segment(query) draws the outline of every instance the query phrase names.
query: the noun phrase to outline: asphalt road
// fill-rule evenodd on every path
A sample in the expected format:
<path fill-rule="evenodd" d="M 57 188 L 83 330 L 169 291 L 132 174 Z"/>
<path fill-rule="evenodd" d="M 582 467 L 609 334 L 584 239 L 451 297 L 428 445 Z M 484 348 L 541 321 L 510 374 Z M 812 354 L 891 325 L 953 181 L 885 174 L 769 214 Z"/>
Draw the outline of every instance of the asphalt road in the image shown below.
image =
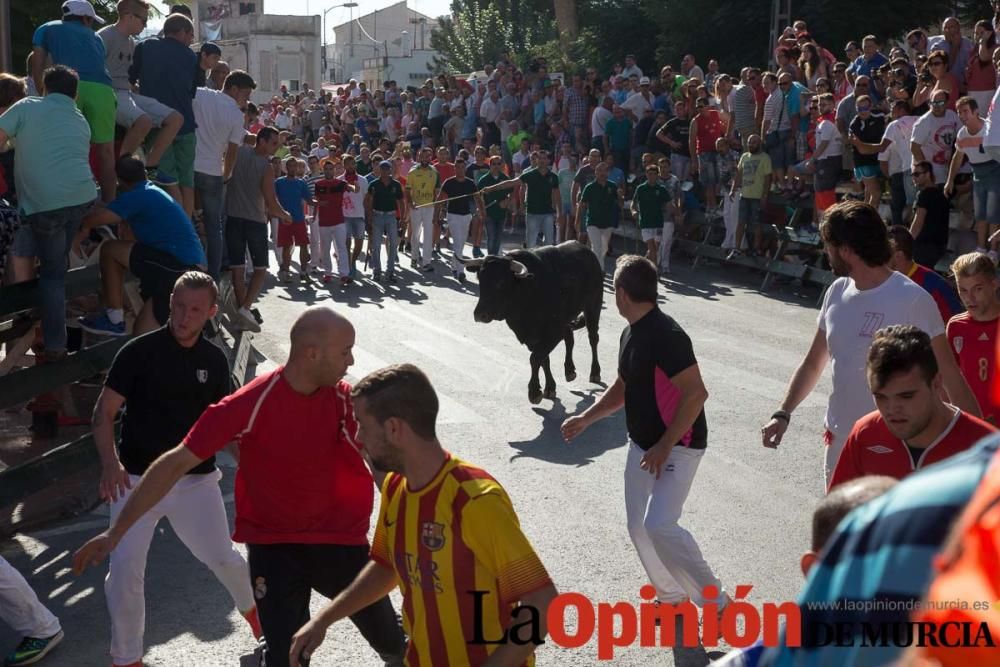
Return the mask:
<path fill-rule="evenodd" d="M 592 402 L 602 387 L 588 383 L 589 353 L 585 332 L 578 332 L 575 355 L 579 378 L 568 384 L 561 375 L 562 345 L 555 350 L 558 399 L 533 406 L 527 401 L 528 355 L 504 323 L 478 324 L 471 318 L 478 290 L 475 278 L 460 286 L 441 263 L 437 272 L 427 277 L 405 269 L 400 285 L 386 289 L 368 282 L 345 289 L 314 284 L 269 285 L 259 307 L 267 321 L 254 343 L 267 357 L 263 371 L 284 360 L 288 352 L 287 331 L 299 311 L 311 304 L 329 305 L 348 315 L 358 331 L 351 379 L 393 362 L 414 362 L 427 372 L 441 397 L 439 436 L 446 449 L 489 470 L 509 491 L 524 528 L 560 590 L 580 592 L 593 601 L 638 603 L 644 576 L 625 527 L 622 473 L 626 453 L 624 420 L 620 414 L 593 427 L 570 446 L 558 435 L 561 420 Z M 691 335 L 710 396 L 707 406 L 709 443 L 682 518 L 729 591 L 740 583 L 754 586 L 748 599 L 756 605 L 793 599 L 800 588 L 799 556 L 808 543 L 812 509 L 822 494 L 822 419 L 829 383 L 827 378 L 796 413 L 786 441 L 778 452 L 760 447 L 759 428 L 781 399 L 789 377 L 809 344 L 817 316 L 815 287 L 798 296 L 789 287 L 764 295 L 756 291 L 761 276 L 749 271 L 704 265 L 692 273 L 686 260 L 675 259 L 675 273 L 662 283 L 661 308 L 675 317 Z M 224 589 L 180 544 L 164 522 L 150 550 L 147 574 L 146 665 L 250 665 L 254 642 Z M 109 627 L 102 586 L 104 569 L 74 577 L 69 569 L 72 551 L 106 524 L 106 510 L 20 537 L 0 550 L 23 573 L 62 621 L 67 638 L 44 664 L 58 666 L 107 665 Z M 379 663 L 348 621 L 336 625 L 311 664 L 367 666 Z M 608 288 L 601 323 L 600 357 L 605 383 L 614 377 L 618 338 L 623 325 Z M 613 665 L 694 665 L 664 648 L 634 648 L 617 650 Z M 598 665 L 595 640 L 574 651 L 547 644 L 539 650 L 539 665 Z M 8 628 L 0 626 L 0 650 L 5 651 L 18 640 Z M 231 494 L 233 467 L 224 461 L 224 493 Z M 315 595 L 314 610 L 324 602 Z"/>

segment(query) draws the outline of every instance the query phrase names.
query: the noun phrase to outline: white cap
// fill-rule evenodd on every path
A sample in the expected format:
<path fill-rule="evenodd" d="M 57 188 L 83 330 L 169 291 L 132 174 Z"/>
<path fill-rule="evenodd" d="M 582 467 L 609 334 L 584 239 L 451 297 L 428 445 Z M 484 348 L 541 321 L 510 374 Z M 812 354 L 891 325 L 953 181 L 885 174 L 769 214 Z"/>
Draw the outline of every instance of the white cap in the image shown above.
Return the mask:
<path fill-rule="evenodd" d="M 649 85 L 650 81 L 649 77 L 643 76 L 639 81 L 640 86 L 641 85 Z"/>
<path fill-rule="evenodd" d="M 62 5 L 63 17 L 72 16 L 89 17 L 99 24 L 104 24 L 105 21 L 97 15 L 92 4 L 87 0 L 66 0 Z"/>

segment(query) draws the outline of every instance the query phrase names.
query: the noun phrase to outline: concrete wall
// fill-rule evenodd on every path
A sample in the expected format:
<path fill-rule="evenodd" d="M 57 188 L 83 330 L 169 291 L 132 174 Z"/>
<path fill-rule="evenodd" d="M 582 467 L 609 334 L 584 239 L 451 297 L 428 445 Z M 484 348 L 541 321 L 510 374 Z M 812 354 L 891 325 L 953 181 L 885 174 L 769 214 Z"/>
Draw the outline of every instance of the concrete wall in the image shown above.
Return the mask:
<path fill-rule="evenodd" d="M 227 22 L 226 27 L 227 38 L 220 42 L 223 52 L 223 58 L 234 68 L 246 69 L 258 84 L 252 99 L 258 102 L 265 102 L 278 92 L 283 81 L 292 92 L 298 92 L 303 83 L 308 83 L 312 89 L 318 87 L 322 77 L 321 70 L 320 17 L 266 15 L 240 17 Z"/>
<path fill-rule="evenodd" d="M 419 88 L 431 74 L 433 66 L 433 58 L 438 54 L 434 50 L 418 50 L 408 57 L 389 57 L 387 68 L 383 58 L 370 58 L 365 60 L 359 81 L 365 81 L 370 90 L 381 89 L 384 81 L 394 79 L 402 90 L 411 85 Z"/>

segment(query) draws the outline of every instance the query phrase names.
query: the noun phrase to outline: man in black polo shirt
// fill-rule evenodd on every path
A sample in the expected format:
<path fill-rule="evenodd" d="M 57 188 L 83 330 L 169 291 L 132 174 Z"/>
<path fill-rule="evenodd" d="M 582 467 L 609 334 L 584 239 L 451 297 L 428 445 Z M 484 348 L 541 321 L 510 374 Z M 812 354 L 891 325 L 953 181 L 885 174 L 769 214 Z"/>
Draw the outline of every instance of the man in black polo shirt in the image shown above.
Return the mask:
<path fill-rule="evenodd" d="M 630 536 L 659 601 L 676 605 L 688 599 L 699 605 L 714 601 L 720 610 L 730 601 L 691 534 L 677 523 L 706 445 L 707 427 L 703 408 L 707 395 L 689 337 L 678 324 L 657 307 L 657 270 L 650 260 L 633 254 L 619 257 L 613 282 L 618 310 L 629 324 L 621 335 L 618 378 L 591 407 L 563 422 L 562 432 L 567 441 L 576 437 L 590 425 L 624 407 L 629 438 L 629 448 L 625 474 L 625 506 Z M 707 586 L 715 586 L 716 598 L 707 600 L 703 593 Z"/>
<path fill-rule="evenodd" d="M 441 187 L 439 199 L 451 199 L 446 204 L 438 205 L 442 208 L 446 207 L 449 232 L 452 239 L 452 269 L 453 277 L 461 282 L 466 280 L 464 267 L 460 261 L 463 255 L 465 243 L 468 238 L 475 201 L 473 197 L 477 193 L 476 184 L 472 179 L 466 177 L 467 161 L 463 158 L 458 156 L 455 160 L 455 176 L 445 180 Z"/>
<path fill-rule="evenodd" d="M 395 270 L 399 240 L 399 230 L 398 221 L 399 217 L 405 218 L 406 206 L 401 184 L 392 177 L 392 163 L 388 161 L 381 161 L 378 166 L 378 177 L 369 184 L 364 203 L 370 235 L 369 246 L 374 280 L 380 281 L 382 276 L 381 265 L 381 249 L 384 237 L 388 237 L 387 252 L 387 267 L 386 274 L 390 282 L 396 283 Z M 397 207 L 401 207 L 397 218 Z"/>
<path fill-rule="evenodd" d="M 115 520 L 133 487 L 153 461 L 180 442 L 205 409 L 229 394 L 232 388 L 227 360 L 222 350 L 201 336 L 204 325 L 216 313 L 217 288 L 211 276 L 192 270 L 178 277 L 170 298 L 170 315 L 166 326 L 131 340 L 118 352 L 93 412 L 93 435 L 102 463 L 100 496 L 111 504 L 111 522 Z M 139 664 L 142 658 L 145 608 L 144 583 L 147 552 L 159 520 L 165 517 L 193 555 L 211 569 L 230 594 L 258 638 L 261 634 L 246 560 L 234 549 L 219 484 L 221 475 L 212 456 L 193 468 L 155 507 L 132 526 L 111 554 L 105 590 L 111 621 L 111 655 L 114 666 Z M 116 452 L 113 420 L 123 405 L 127 408 L 122 419 L 121 438 Z"/>
<path fill-rule="evenodd" d="M 932 164 L 923 160 L 912 167 L 912 176 L 918 189 L 914 207 L 914 216 L 909 229 L 913 238 L 913 260 L 918 264 L 934 269 L 947 250 L 949 227 L 950 204 L 941 186 L 936 184 Z"/>

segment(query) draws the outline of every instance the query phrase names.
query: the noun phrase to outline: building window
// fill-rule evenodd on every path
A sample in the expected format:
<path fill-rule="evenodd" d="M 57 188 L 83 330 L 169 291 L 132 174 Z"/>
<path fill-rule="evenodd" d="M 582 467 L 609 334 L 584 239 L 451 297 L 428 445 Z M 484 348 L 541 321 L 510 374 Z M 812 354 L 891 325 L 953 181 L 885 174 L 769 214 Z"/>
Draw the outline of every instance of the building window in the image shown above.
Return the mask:
<path fill-rule="evenodd" d="M 300 80 L 281 80 L 280 85 L 286 86 L 289 92 L 298 92 L 300 89 Z"/>

